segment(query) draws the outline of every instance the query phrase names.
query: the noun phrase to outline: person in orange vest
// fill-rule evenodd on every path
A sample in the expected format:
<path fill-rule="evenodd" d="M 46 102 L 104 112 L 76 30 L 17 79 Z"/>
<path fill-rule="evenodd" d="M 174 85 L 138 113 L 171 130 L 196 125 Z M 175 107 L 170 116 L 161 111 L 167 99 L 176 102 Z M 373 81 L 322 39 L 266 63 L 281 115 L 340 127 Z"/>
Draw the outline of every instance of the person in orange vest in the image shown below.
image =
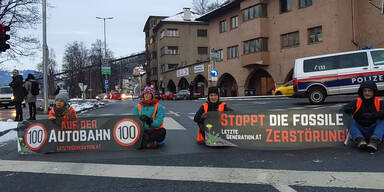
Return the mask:
<path fill-rule="evenodd" d="M 69 121 L 67 120 L 73 121 L 77 121 L 78 119 L 77 113 L 76 112 L 73 107 L 69 106 L 68 102 L 69 98 L 68 94 L 64 92 L 62 92 L 57 95 L 55 99 L 55 106 L 50 110 L 48 119 L 49 118 L 51 120 L 59 120 L 63 121 L 64 120 Z"/>
<path fill-rule="evenodd" d="M 353 118 L 350 127 L 350 134 L 352 138 L 356 143 L 358 148 L 365 150 L 369 152 L 377 152 L 378 146 L 382 141 L 384 134 L 384 121 L 381 119 L 384 119 L 384 107 L 382 99 L 376 97 L 378 90 L 375 82 L 369 80 L 362 83 L 358 91 L 359 97 L 355 100 L 344 106 L 343 110 L 347 113 L 352 115 Z"/>
<path fill-rule="evenodd" d="M 155 148 L 163 143 L 164 139 L 165 139 L 166 131 L 164 127 L 164 110 L 163 106 L 159 104 L 159 101 L 155 97 L 155 92 L 152 86 L 145 87 L 142 101 L 135 107 L 133 115 L 138 115 L 143 123 L 143 131 L 144 129 L 143 137 L 141 145 L 141 148 Z"/>
<path fill-rule="evenodd" d="M 209 87 L 208 90 L 208 95 L 207 102 L 202 105 L 196 113 L 194 117 L 194 121 L 196 122 L 198 126 L 197 141 L 198 144 L 205 144 L 205 135 L 204 122 L 207 117 L 207 112 L 210 111 L 216 111 L 220 112 L 227 111 L 233 111 L 233 110 L 229 108 L 225 102 L 221 102 L 219 99 L 219 92 L 218 87 Z"/>

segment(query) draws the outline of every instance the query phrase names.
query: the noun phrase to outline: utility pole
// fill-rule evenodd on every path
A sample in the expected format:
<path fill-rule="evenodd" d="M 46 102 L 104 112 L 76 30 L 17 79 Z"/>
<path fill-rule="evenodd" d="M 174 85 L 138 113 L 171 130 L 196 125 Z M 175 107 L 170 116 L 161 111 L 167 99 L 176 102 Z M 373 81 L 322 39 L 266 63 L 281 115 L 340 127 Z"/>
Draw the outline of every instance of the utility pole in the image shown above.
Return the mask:
<path fill-rule="evenodd" d="M 48 79 L 47 74 L 48 56 L 47 35 L 46 32 L 46 0 L 43 0 L 42 3 L 42 15 L 43 23 L 42 21 L 43 35 L 43 77 L 44 101 L 44 113 L 48 113 Z"/>
<path fill-rule="evenodd" d="M 106 45 L 107 47 L 106 38 L 106 20 L 109 19 L 113 19 L 113 17 L 95 17 L 98 19 L 102 19 L 104 24 L 104 61 L 106 61 L 107 57 L 107 50 Z M 108 80 L 108 76 L 109 75 L 105 74 L 105 80 Z M 106 88 L 106 93 L 108 93 L 108 91 Z M 106 63 L 101 63 L 104 64 Z"/>

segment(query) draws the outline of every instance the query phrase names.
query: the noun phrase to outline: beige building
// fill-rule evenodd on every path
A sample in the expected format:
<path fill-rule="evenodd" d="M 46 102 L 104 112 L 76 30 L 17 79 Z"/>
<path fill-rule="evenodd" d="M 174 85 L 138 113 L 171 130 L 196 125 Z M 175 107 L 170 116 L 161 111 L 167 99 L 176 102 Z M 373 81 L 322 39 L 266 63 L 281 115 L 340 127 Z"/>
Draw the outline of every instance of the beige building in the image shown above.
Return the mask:
<path fill-rule="evenodd" d="M 211 49 L 219 50 L 222 60 L 216 63 L 216 67 L 220 73 L 217 83 L 223 90 L 222 94 L 226 96 L 232 95 L 260 95 L 271 94 L 274 84 L 280 85 L 292 78 L 294 62 L 296 58 L 360 49 L 369 45 L 375 48 L 384 47 L 384 17 L 377 7 L 381 1 L 357 0 L 232 0 L 215 10 L 204 15 L 196 20 L 209 22 L 209 45 Z"/>
<path fill-rule="evenodd" d="M 152 16 L 148 18 L 147 23 L 144 30 L 146 34 L 147 68 L 149 82 L 154 85 L 156 89 L 162 92 L 169 91 L 175 93 L 180 90 L 185 89 L 192 89 L 202 95 L 206 94 L 207 84 L 207 64 L 209 63 L 208 30 L 208 23 L 194 20 L 199 16 L 185 7 L 184 11 L 169 17 L 158 17 Z M 151 28 L 150 23 L 154 24 Z"/>

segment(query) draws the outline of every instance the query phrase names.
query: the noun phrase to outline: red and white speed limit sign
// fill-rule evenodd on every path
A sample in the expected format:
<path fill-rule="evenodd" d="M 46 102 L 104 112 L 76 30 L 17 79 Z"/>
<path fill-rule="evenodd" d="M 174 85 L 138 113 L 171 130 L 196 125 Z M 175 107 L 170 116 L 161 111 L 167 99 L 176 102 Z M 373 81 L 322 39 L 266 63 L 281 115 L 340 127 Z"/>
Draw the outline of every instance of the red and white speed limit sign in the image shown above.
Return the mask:
<path fill-rule="evenodd" d="M 140 128 L 136 122 L 130 119 L 123 119 L 116 124 L 113 132 L 115 141 L 119 144 L 123 146 L 130 146 L 136 143 L 139 138 L 140 134 Z"/>
<path fill-rule="evenodd" d="M 30 150 L 35 151 L 42 147 L 44 144 L 47 138 L 47 133 L 45 128 L 44 125 L 40 124 L 32 124 L 32 125 L 28 127 L 24 138 L 27 146 Z"/>

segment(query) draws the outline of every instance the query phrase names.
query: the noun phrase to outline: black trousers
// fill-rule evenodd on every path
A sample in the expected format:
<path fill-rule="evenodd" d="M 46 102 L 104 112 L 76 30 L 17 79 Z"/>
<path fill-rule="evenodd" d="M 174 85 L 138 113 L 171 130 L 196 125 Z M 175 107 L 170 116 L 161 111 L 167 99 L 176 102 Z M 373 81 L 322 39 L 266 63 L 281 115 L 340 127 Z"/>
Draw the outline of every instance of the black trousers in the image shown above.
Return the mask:
<path fill-rule="evenodd" d="M 22 121 L 23 119 L 22 103 L 21 101 L 19 102 L 15 102 L 16 116 L 15 120 L 18 121 Z"/>
<path fill-rule="evenodd" d="M 164 128 L 160 128 L 162 129 L 154 130 L 148 130 L 144 131 L 143 137 L 143 141 L 147 142 L 145 143 L 150 143 L 155 141 L 160 142 L 164 140 L 165 139 L 166 131 Z"/>
<path fill-rule="evenodd" d="M 28 103 L 29 109 L 30 118 L 36 118 L 36 103 L 34 102 L 30 102 Z"/>

